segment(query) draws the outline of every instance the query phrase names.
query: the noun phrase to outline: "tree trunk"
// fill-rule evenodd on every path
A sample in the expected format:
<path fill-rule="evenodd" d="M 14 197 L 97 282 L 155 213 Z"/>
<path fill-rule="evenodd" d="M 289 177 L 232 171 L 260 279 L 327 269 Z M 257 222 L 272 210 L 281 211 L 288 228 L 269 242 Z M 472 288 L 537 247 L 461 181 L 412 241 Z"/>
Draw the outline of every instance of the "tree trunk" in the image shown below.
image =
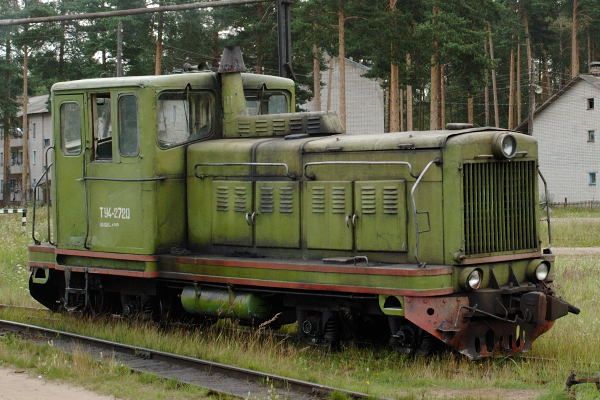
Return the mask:
<path fill-rule="evenodd" d="M 515 75 L 514 71 L 515 69 L 515 57 L 514 50 L 512 47 L 510 51 L 510 55 L 509 68 L 510 68 L 509 75 L 509 91 L 508 114 L 508 129 L 513 129 L 515 125 L 514 117 L 515 113 L 515 83 L 514 85 Z"/>
<path fill-rule="evenodd" d="M 65 80 L 64 79 L 64 66 L 65 46 L 66 26 L 65 22 L 61 22 L 61 31 L 62 33 L 59 44 L 58 70 L 58 77 L 59 81 Z"/>
<path fill-rule="evenodd" d="M 467 99 L 467 122 L 470 124 L 474 124 L 474 100 L 473 95 L 469 92 Z"/>
<path fill-rule="evenodd" d="M 332 87 L 334 62 L 334 58 L 330 56 L 329 62 L 328 65 L 327 98 L 327 112 L 331 111 L 332 107 Z"/>
<path fill-rule="evenodd" d="M 412 85 L 407 85 L 406 88 L 406 127 L 407 131 L 411 131 L 414 129 L 413 122 L 413 92 Z M 411 58 L 410 54 L 406 54 L 406 61 L 407 69 L 410 70 L 411 66 Z"/>
<path fill-rule="evenodd" d="M 404 103 L 404 93 L 403 89 L 399 89 L 399 131 L 404 131 Z"/>
<path fill-rule="evenodd" d="M 345 19 L 344 0 L 339 0 L 338 19 L 339 50 L 338 52 L 339 63 L 338 67 L 339 73 L 339 115 L 343 129 L 346 129 L 347 125 L 346 116 L 346 88 L 345 65 Z"/>
<path fill-rule="evenodd" d="M 6 206 L 10 200 L 10 141 L 11 119 L 8 112 L 4 112 L 3 119 L 3 134 L 4 138 L 3 147 L 4 152 L 3 169 L 4 184 L 3 185 L 3 202 Z M 11 84 L 10 86 L 11 77 L 10 68 L 5 68 L 5 85 L 7 85 L 7 100 L 10 101 L 11 97 Z M 7 66 L 11 66 L 11 39 L 9 34 L 6 40 L 6 62 Z"/>
<path fill-rule="evenodd" d="M 28 113 L 28 64 L 29 60 L 28 47 L 24 45 L 23 52 L 23 84 L 22 107 L 23 151 L 21 186 L 22 190 L 21 203 L 24 207 L 29 199 L 30 180 L 29 177 L 29 136 Z"/>
<path fill-rule="evenodd" d="M 484 108 L 485 122 L 485 126 L 489 126 L 490 125 L 490 121 L 489 98 L 489 76 L 487 68 L 486 67 L 485 74 L 484 99 Z M 484 41 L 484 49 L 486 58 L 490 57 L 488 53 L 487 37 Z"/>
<path fill-rule="evenodd" d="M 592 47 L 591 42 L 590 30 L 588 26 L 586 33 L 587 41 L 587 61 L 588 71 L 590 67 L 592 62 L 594 61 L 592 55 L 592 50 L 591 52 Z"/>
<path fill-rule="evenodd" d="M 155 48 L 155 58 L 154 75 L 161 75 L 162 73 L 163 39 L 163 34 L 164 20 L 163 13 L 159 13 L 158 17 L 157 36 Z"/>
<path fill-rule="evenodd" d="M 440 67 L 440 81 L 439 79 L 440 85 L 440 120 L 438 125 L 440 129 L 444 129 L 446 121 L 446 95 L 445 68 L 445 64 L 441 64 Z"/>
<path fill-rule="evenodd" d="M 264 57 L 263 44 L 263 35 L 259 33 L 259 34 L 255 36 L 256 52 L 256 57 L 255 74 L 263 74 L 263 61 Z M 263 3 L 257 3 L 256 8 L 256 15 L 257 21 L 261 20 L 265 12 L 264 5 Z"/>
<path fill-rule="evenodd" d="M 392 60 L 390 68 L 390 79 L 389 102 L 389 132 L 395 132 L 400 131 L 399 91 L 399 69 L 398 65 L 395 61 L 395 52 L 392 43 L 391 50 L 391 56 Z M 389 0 L 389 5 L 390 13 L 394 13 L 397 1 L 398 0 Z"/>
<path fill-rule="evenodd" d="M 517 48 L 517 52 L 516 75 L 516 99 L 517 117 L 516 124 L 518 125 L 522 120 L 522 109 L 521 76 L 521 46 L 518 42 Z"/>
<path fill-rule="evenodd" d="M 579 75 L 580 69 L 579 57 L 578 38 L 579 25 L 578 16 L 578 0 L 573 0 L 572 17 L 571 47 L 571 77 L 575 78 Z"/>
<path fill-rule="evenodd" d="M 492 84 L 494 107 L 494 117 L 495 127 L 499 127 L 500 123 L 499 112 L 498 95 L 497 88 L 495 67 L 493 65 L 491 70 L 492 78 Z M 494 64 L 494 53 L 492 33 L 491 26 L 488 22 L 489 51 L 492 62 Z"/>
<path fill-rule="evenodd" d="M 312 50 L 313 58 L 313 111 L 321 111 L 321 80 L 320 57 L 320 53 L 319 49 L 315 43 Z"/>
<path fill-rule="evenodd" d="M 431 65 L 430 78 L 431 82 L 430 87 L 430 130 L 435 130 L 440 129 L 439 120 L 440 122 L 440 84 L 441 86 L 440 77 L 439 50 L 439 44 L 436 38 L 433 43 L 433 53 L 431 57 Z M 439 11 L 439 7 L 434 7 L 433 13 L 434 25 L 435 23 L 435 19 Z"/>
<path fill-rule="evenodd" d="M 389 132 L 397 132 L 400 130 L 399 121 L 399 95 L 398 91 L 399 87 L 399 68 L 397 64 L 393 63 L 392 62 L 390 72 L 389 109 Z"/>

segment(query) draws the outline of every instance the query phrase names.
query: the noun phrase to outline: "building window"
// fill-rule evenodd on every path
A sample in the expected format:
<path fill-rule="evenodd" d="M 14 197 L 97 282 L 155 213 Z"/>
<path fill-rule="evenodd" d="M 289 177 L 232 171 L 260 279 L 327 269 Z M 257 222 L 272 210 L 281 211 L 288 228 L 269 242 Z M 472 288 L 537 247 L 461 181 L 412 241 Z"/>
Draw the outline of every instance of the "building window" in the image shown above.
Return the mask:
<path fill-rule="evenodd" d="M 44 139 L 44 147 L 46 148 L 50 146 L 50 139 Z"/>
<path fill-rule="evenodd" d="M 35 165 L 36 165 L 37 157 L 37 152 L 34 150 L 32 153 L 32 164 Z"/>
<path fill-rule="evenodd" d="M 593 110 L 595 106 L 595 99 L 593 98 L 588 98 L 587 101 L 587 109 L 589 110 Z"/>
<path fill-rule="evenodd" d="M 588 130 L 588 142 L 590 143 L 594 143 L 595 141 L 595 130 Z"/>
<path fill-rule="evenodd" d="M 3 152 L 0 152 L 0 166 L 3 166 L 4 164 L 4 156 Z"/>
<path fill-rule="evenodd" d="M 33 125 L 32 128 L 32 138 L 35 139 L 36 137 L 36 123 L 31 124 Z"/>
<path fill-rule="evenodd" d="M 597 173 L 595 172 L 590 172 L 588 175 L 588 182 L 589 186 L 596 186 L 596 177 Z"/>

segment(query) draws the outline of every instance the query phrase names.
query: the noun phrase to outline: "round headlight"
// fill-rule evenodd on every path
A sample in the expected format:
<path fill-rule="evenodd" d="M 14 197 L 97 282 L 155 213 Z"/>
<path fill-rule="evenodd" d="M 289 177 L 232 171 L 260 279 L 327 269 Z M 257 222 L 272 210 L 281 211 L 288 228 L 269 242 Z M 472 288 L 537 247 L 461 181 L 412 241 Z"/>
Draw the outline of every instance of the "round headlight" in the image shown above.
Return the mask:
<path fill-rule="evenodd" d="M 548 277 L 549 271 L 549 265 L 545 262 L 541 262 L 538 266 L 535 271 L 536 280 L 543 281 Z"/>
<path fill-rule="evenodd" d="M 467 286 L 472 289 L 475 290 L 479 289 L 481 285 L 482 275 L 481 271 L 479 270 L 474 270 L 468 275 L 467 282 Z"/>
<path fill-rule="evenodd" d="M 515 137 L 511 134 L 503 133 L 499 133 L 495 138 L 493 145 L 493 151 L 495 156 L 499 158 L 503 158 L 508 159 L 512 158 L 516 154 L 517 148 L 517 143 Z"/>
<path fill-rule="evenodd" d="M 510 158 L 514 156 L 515 155 L 517 146 L 515 138 L 511 135 L 506 135 L 502 140 L 502 151 L 505 156 L 505 157 Z"/>

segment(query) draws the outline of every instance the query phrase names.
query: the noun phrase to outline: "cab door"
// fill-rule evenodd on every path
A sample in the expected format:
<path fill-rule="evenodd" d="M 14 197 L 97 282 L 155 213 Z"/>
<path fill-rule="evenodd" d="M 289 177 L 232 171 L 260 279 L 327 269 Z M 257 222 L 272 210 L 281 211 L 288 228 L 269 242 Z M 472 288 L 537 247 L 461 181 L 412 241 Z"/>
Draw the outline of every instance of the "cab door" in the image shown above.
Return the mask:
<path fill-rule="evenodd" d="M 55 95 L 54 100 L 55 115 L 59 117 L 54 119 L 54 132 L 57 132 L 56 139 L 54 178 L 54 184 L 56 212 L 56 230 L 58 247 L 70 249 L 85 249 L 88 230 L 86 215 L 87 207 L 85 184 L 83 177 L 87 154 L 85 150 L 87 138 L 86 133 L 85 104 L 83 94 L 72 94 L 68 95 Z"/>
<path fill-rule="evenodd" d="M 119 90 L 90 92 L 88 97 L 89 101 L 88 110 L 91 116 L 89 124 L 91 135 L 90 158 L 85 177 L 89 208 L 87 217 L 89 228 L 88 244 L 91 250 L 97 251 L 140 254 L 153 254 L 155 225 L 153 218 L 145 218 L 144 214 L 153 215 L 153 202 L 157 181 L 150 171 L 144 170 L 140 155 L 138 105 L 138 92 L 124 88 Z"/>

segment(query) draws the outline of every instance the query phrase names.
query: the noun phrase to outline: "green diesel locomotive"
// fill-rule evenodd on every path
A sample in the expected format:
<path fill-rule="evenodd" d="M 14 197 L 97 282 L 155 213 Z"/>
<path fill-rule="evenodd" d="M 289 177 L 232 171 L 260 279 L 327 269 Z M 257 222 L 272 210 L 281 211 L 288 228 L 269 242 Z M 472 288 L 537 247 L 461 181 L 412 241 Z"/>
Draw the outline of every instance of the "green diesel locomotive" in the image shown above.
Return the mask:
<path fill-rule="evenodd" d="M 426 351 L 441 342 L 471 358 L 524 351 L 560 317 L 578 310 L 555 295 L 548 277 L 554 258 L 549 249 L 542 249 L 539 232 L 537 144 L 533 137 L 495 128 L 460 129 L 459 125 L 443 131 L 345 135 L 336 115 L 322 112 L 295 113 L 294 82 L 283 78 L 245 73 L 240 54 L 230 49 L 224 53 L 219 72 L 199 72 L 170 75 L 82 80 L 55 84 L 51 90 L 55 145 L 52 170 L 51 242 L 29 246 L 30 292 L 35 299 L 52 310 L 88 310 L 94 312 L 146 313 L 157 318 L 196 317 L 200 319 L 234 318 L 244 324 L 270 323 L 275 326 L 298 321 L 298 336 L 314 344 L 332 344 L 344 338 L 387 340 L 404 352 Z"/>

